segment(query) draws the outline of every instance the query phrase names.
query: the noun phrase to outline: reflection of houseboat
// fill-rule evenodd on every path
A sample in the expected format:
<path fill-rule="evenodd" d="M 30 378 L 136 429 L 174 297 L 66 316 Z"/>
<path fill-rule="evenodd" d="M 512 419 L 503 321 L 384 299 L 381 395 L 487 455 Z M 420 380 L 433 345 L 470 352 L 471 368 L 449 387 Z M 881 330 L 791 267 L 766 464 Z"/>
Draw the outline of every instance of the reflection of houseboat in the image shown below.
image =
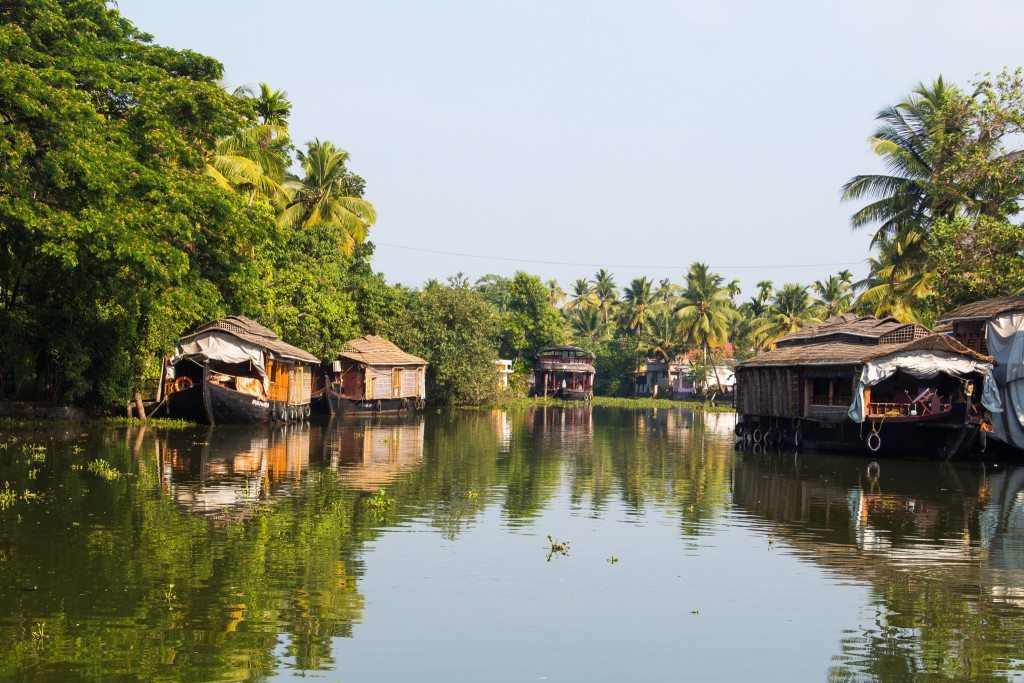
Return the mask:
<path fill-rule="evenodd" d="M 271 330 L 243 316 L 232 316 L 205 324 L 179 341 L 173 355 L 165 365 L 163 386 L 166 402 L 163 414 L 212 424 L 229 423 L 293 421 L 309 416 L 312 371 L 319 360 L 309 353 L 281 341 Z"/>
<path fill-rule="evenodd" d="M 951 336 L 966 346 L 980 353 L 991 355 L 996 361 L 993 375 L 999 388 L 1004 411 L 993 416 L 992 435 L 998 440 L 1024 450 L 1024 297 L 1010 296 L 988 299 L 968 304 L 939 317 L 939 321 Z"/>
<path fill-rule="evenodd" d="M 209 431 L 203 443 L 195 444 L 193 435 L 170 432 L 158 446 L 158 457 L 161 474 L 161 489 L 179 505 L 192 513 L 229 518 L 243 515 L 268 498 L 288 491 L 309 466 L 311 437 L 309 424 L 296 424 L 282 427 L 253 426 L 221 427 Z"/>
<path fill-rule="evenodd" d="M 374 413 L 420 409 L 424 406 L 426 361 L 405 352 L 391 342 L 379 336 L 367 336 L 349 341 L 333 362 L 325 378 L 323 387 L 317 387 L 318 405 L 330 414 L 353 413 Z"/>
<path fill-rule="evenodd" d="M 342 472 L 346 483 L 360 490 L 374 491 L 389 483 L 401 472 L 421 462 L 423 458 L 425 424 L 422 414 L 413 414 L 405 416 L 386 416 L 376 419 L 347 422 L 332 421 L 324 442 L 327 460 L 332 467 Z"/>
<path fill-rule="evenodd" d="M 566 399 L 585 400 L 593 397 L 593 384 L 595 373 L 593 362 L 594 354 L 582 348 L 573 346 L 554 346 L 541 349 L 538 353 L 534 369 L 533 395 L 552 396 Z"/>
<path fill-rule="evenodd" d="M 946 458 L 969 451 L 985 421 L 984 410 L 1000 411 L 1000 401 L 992 377 L 992 360 L 944 335 L 935 334 L 920 325 L 900 323 L 894 319 L 861 318 L 848 313 L 780 338 L 775 348 L 737 365 L 736 407 L 741 416 L 736 433 L 767 444 L 789 443 L 836 447 L 864 444 L 871 450 L 937 452 Z"/>

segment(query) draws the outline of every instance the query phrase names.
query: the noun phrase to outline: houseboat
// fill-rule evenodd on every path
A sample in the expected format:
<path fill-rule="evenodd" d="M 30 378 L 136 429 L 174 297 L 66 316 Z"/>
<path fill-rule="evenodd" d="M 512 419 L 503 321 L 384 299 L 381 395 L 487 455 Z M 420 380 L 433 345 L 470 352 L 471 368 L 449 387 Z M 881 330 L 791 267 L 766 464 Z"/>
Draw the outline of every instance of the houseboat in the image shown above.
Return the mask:
<path fill-rule="evenodd" d="M 992 434 L 994 438 L 1018 449 L 1024 449 L 1024 297 L 1008 296 L 983 300 L 965 305 L 939 317 L 940 329 L 961 343 L 979 353 L 992 356 L 996 363 L 993 373 L 1004 410 L 993 416 Z"/>
<path fill-rule="evenodd" d="M 260 423 L 297 421 L 309 416 L 313 369 L 320 363 L 314 355 L 281 341 L 271 330 L 244 316 L 232 316 L 204 324 L 194 332 L 180 339 L 172 356 L 165 360 L 161 381 L 165 400 L 159 414 L 213 424 L 232 423 Z"/>
<path fill-rule="evenodd" d="M 593 395 L 593 383 L 595 375 L 595 369 L 593 364 L 594 354 L 582 348 L 574 346 L 554 346 L 541 349 L 538 353 L 533 372 L 533 386 L 531 392 L 534 396 L 551 396 L 559 398 L 575 400 L 589 400 Z"/>
<path fill-rule="evenodd" d="M 779 338 L 775 347 L 737 365 L 735 403 L 739 416 L 736 433 L 747 442 L 770 446 L 786 443 L 824 448 L 846 448 L 895 454 L 934 454 L 946 459 L 967 453 L 990 422 L 990 415 L 1001 410 L 999 395 L 992 376 L 993 359 L 967 347 L 952 338 L 915 324 L 904 324 L 892 318 L 879 319 L 846 314 Z"/>
<path fill-rule="evenodd" d="M 316 388 L 318 409 L 329 414 L 398 412 L 423 408 L 425 404 L 425 381 L 426 361 L 408 353 L 383 337 L 371 335 L 349 341 L 333 361 Z"/>

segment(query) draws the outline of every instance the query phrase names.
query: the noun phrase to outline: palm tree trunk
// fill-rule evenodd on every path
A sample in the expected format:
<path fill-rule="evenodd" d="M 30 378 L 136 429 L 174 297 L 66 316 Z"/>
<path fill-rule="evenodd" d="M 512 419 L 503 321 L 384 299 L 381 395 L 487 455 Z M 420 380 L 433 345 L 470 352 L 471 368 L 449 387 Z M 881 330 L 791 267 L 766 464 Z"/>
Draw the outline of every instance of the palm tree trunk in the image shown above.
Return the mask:
<path fill-rule="evenodd" d="M 718 388 L 718 393 L 724 393 L 720 378 L 718 373 L 717 368 L 713 361 L 713 356 L 712 358 L 712 365 L 713 373 L 715 377 Z M 705 365 L 706 363 L 707 354 L 708 348 L 707 343 L 705 341 L 705 347 L 704 351 L 705 355 Z"/>

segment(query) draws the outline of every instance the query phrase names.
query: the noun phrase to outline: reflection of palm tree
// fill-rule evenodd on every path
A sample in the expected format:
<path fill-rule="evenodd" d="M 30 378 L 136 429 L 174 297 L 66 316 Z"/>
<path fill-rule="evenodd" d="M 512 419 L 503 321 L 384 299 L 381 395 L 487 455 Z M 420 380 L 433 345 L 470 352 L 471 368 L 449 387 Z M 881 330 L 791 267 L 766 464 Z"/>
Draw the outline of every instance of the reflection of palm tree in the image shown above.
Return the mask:
<path fill-rule="evenodd" d="M 370 227 L 376 221 L 376 211 L 372 204 L 360 196 L 362 191 L 362 179 L 347 170 L 348 153 L 325 141 L 315 140 L 307 144 L 306 149 L 297 154 L 303 173 L 302 178 L 296 177 L 285 184 L 290 200 L 287 207 L 278 217 L 278 223 L 284 227 L 311 227 L 323 224 L 332 225 L 340 231 L 344 250 L 349 253 L 364 240 Z"/>

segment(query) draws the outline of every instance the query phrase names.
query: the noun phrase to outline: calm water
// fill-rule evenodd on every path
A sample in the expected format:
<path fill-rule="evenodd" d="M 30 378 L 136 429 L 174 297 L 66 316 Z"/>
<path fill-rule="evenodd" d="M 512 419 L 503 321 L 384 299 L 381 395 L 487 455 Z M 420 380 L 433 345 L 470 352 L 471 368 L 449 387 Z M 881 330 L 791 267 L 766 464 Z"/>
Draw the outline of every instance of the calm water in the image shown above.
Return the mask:
<path fill-rule="evenodd" d="M 743 453 L 733 450 L 732 414 L 694 416 L 686 411 L 546 410 L 518 412 L 443 412 L 408 418 L 315 424 L 290 429 L 224 428 L 178 431 L 87 429 L 0 432 L 0 482 L 9 481 L 0 508 L 0 678 L 65 680 L 80 678 L 227 680 L 321 678 L 328 680 L 552 681 L 905 679 L 929 677 L 1011 679 L 1024 677 L 1024 467 L 884 460 L 877 480 L 866 476 L 867 459 L 802 452 Z M 546 536 L 569 543 L 567 553 L 554 552 Z"/>

